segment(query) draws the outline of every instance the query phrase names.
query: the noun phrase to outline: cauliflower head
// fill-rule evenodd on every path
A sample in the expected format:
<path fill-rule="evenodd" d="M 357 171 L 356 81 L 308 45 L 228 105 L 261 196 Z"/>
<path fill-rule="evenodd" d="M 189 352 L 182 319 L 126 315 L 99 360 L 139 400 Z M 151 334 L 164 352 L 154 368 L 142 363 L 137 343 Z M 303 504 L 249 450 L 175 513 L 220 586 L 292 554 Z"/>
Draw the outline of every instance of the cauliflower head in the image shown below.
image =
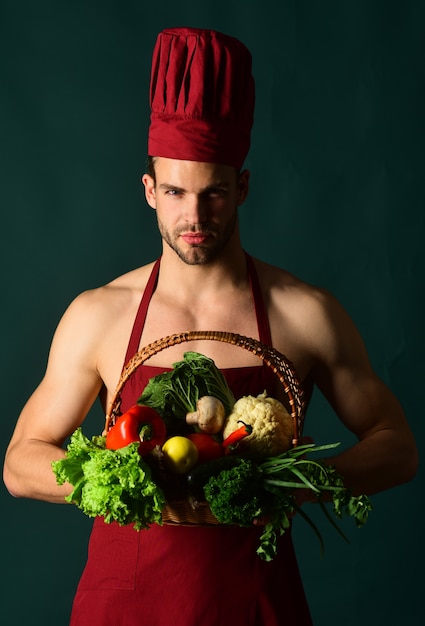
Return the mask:
<path fill-rule="evenodd" d="M 245 457 L 258 458 L 269 456 L 275 456 L 284 452 L 290 448 L 293 436 L 293 429 L 292 418 L 284 406 L 278 400 L 267 396 L 265 392 L 256 397 L 248 395 L 241 398 L 235 403 L 231 413 L 227 418 L 223 430 L 224 439 L 240 427 L 239 419 L 253 428 L 252 433 L 240 441 L 238 445 L 238 453 Z"/>

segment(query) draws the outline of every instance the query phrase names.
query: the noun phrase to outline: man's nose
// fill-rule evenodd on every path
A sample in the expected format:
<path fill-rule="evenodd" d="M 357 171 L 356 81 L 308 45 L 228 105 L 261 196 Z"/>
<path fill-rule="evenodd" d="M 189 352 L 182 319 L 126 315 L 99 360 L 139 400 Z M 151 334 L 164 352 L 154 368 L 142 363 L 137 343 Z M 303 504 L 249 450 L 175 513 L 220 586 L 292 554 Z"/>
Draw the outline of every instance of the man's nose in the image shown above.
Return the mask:
<path fill-rule="evenodd" d="M 205 222 L 207 217 L 207 209 L 205 201 L 203 198 L 195 194 L 191 195 L 188 195 L 186 199 L 185 214 L 185 218 L 188 223 L 193 224 L 200 224 Z"/>

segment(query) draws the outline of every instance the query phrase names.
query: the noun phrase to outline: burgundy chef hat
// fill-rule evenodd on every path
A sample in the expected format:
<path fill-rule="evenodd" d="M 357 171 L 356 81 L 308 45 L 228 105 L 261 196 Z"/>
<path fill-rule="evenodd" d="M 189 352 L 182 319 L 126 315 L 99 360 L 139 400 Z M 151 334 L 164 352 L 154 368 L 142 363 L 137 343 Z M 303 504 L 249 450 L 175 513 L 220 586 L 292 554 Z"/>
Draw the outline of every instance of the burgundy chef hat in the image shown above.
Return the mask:
<path fill-rule="evenodd" d="M 223 164 L 241 168 L 249 149 L 254 107 L 254 82 L 251 71 L 252 61 L 250 52 L 239 40 L 215 31 L 191 28 L 174 28 L 162 31 L 158 36 L 153 54 L 150 90 L 151 120 L 148 137 L 148 155 L 153 156 Z"/>

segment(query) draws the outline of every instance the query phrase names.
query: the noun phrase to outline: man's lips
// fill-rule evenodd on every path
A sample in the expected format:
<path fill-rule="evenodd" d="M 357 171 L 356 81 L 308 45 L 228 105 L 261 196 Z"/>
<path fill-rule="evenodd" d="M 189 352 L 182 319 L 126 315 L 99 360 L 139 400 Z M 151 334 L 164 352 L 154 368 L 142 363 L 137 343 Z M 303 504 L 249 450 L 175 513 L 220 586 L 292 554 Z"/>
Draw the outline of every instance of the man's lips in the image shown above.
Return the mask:
<path fill-rule="evenodd" d="M 182 233 L 181 238 L 187 243 L 193 245 L 199 245 L 204 243 L 209 239 L 210 235 L 206 233 L 198 232 L 190 233 L 192 232 L 188 233 Z"/>

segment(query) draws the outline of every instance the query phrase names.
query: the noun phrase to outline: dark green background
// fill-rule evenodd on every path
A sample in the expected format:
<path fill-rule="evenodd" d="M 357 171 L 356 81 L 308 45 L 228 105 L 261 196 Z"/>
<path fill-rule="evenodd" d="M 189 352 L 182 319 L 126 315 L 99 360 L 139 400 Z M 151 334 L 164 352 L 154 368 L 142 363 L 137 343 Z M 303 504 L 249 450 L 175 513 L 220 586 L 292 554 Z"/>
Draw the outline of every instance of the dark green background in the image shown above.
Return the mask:
<path fill-rule="evenodd" d="M 424 432 L 422 394 L 424 335 L 421 306 L 424 294 L 424 3 L 363 0 L 322 2 L 290 0 L 163 2 L 89 0 L 79 1 L 17 0 L 2 9 L 0 20 L 2 297 L 1 379 L 2 455 L 21 407 L 43 374 L 52 333 L 67 304 L 81 291 L 101 284 L 155 257 L 160 250 L 153 212 L 146 207 L 139 180 L 144 165 L 148 114 L 147 98 L 151 52 L 158 31 L 167 26 L 196 26 L 214 28 L 241 38 L 253 52 L 257 91 L 256 119 L 248 165 L 252 172 L 252 191 L 241 213 L 243 238 L 248 251 L 331 290 L 348 309 L 366 340 L 374 367 L 401 399 L 420 446 Z M 413 482 L 375 497 L 375 510 L 364 530 L 354 530 L 351 523 L 343 524 L 352 541 L 348 546 L 317 516 L 327 546 L 322 560 L 315 537 L 301 519 L 295 521 L 295 544 L 316 626 L 417 626 L 423 623 L 424 511 L 420 472 Z M 76 508 L 12 499 L 1 485 L 0 622 L 9 626 L 67 625 L 73 593 L 84 562 L 90 523 Z M 319 442 L 352 440 L 317 394 L 308 417 L 306 432 Z M 87 432 L 99 432 L 104 418 L 97 407 L 88 419 Z"/>

